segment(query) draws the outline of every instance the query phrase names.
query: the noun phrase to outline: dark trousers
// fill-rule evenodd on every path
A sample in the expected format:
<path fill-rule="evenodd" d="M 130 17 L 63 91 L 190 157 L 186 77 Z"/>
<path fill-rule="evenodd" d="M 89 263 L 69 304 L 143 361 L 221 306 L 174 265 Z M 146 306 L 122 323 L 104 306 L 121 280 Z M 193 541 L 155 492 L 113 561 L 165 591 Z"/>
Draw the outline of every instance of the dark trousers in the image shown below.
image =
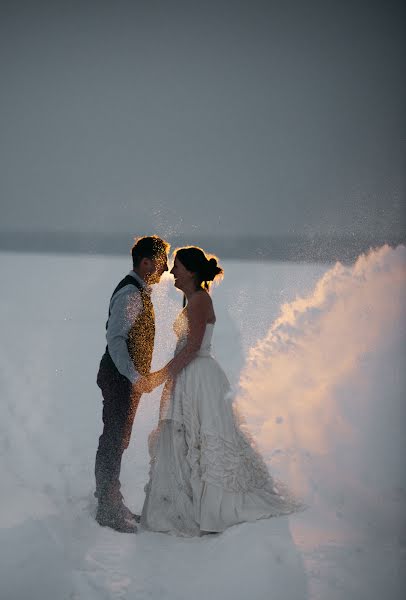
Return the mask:
<path fill-rule="evenodd" d="M 107 351 L 102 358 L 97 378 L 97 383 L 103 394 L 103 431 L 100 437 L 95 464 L 96 490 L 95 494 L 99 501 L 99 505 L 114 509 L 122 498 L 119 479 L 121 467 L 122 454 L 129 444 L 135 413 L 141 396 L 132 394 L 132 384 L 128 379 L 119 373 Z"/>

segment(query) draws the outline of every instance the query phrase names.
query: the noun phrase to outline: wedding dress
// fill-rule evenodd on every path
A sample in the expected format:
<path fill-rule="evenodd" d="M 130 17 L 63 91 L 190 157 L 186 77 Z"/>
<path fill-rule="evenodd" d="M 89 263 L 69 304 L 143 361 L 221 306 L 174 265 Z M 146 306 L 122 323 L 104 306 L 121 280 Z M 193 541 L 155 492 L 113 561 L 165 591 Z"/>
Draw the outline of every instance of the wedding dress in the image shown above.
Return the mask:
<path fill-rule="evenodd" d="M 145 488 L 146 495 L 140 523 L 146 529 L 184 536 L 196 536 L 206 532 L 221 532 L 235 524 L 290 513 L 300 506 L 295 500 L 281 493 L 269 473 L 266 465 L 249 438 L 241 429 L 233 409 L 230 385 L 225 374 L 211 353 L 211 346 L 214 324 L 207 324 L 201 347 L 195 358 L 177 375 L 174 386 L 169 395 L 164 392 L 161 404 L 159 426 L 149 435 L 150 466 L 149 481 Z M 175 321 L 174 328 L 178 338 L 175 354 L 181 350 L 186 342 L 187 322 L 182 312 Z"/>

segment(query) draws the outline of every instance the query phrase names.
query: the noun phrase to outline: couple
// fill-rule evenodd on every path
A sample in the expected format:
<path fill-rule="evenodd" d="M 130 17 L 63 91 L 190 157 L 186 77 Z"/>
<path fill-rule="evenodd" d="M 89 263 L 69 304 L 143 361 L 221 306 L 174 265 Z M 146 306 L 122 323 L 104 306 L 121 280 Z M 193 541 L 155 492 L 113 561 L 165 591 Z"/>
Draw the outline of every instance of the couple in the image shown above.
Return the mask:
<path fill-rule="evenodd" d="M 183 536 L 197 536 L 207 533 L 220 532 L 237 523 L 290 513 L 299 507 L 295 500 L 279 493 L 264 462 L 239 427 L 233 409 L 229 383 L 223 371 L 210 352 L 212 336 L 216 318 L 209 290 L 210 283 L 223 272 L 215 257 L 209 258 L 200 248 L 188 247 L 176 250 L 172 271 L 175 286 L 184 293 L 187 303 L 174 322 L 174 329 L 178 339 L 173 359 L 159 371 L 150 372 L 154 343 L 154 311 L 150 296 L 151 288 L 168 269 L 169 244 L 156 236 L 138 238 L 132 249 L 133 269 L 117 286 L 111 298 L 107 326 L 107 347 L 100 364 L 97 381 L 103 395 L 103 430 L 97 451 L 95 469 L 98 504 L 96 519 L 99 524 L 123 532 L 136 533 L 138 521 L 145 529 Z M 150 472 L 141 516 L 133 514 L 124 504 L 119 481 L 122 454 L 129 444 L 134 417 L 141 395 L 164 383 L 158 428 L 149 435 Z"/>

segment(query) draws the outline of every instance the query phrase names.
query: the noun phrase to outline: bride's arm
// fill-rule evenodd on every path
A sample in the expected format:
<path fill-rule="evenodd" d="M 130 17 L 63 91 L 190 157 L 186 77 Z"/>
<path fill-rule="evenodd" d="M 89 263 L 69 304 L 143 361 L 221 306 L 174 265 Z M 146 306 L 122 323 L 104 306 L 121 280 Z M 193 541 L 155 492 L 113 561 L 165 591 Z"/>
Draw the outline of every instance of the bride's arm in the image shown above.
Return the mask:
<path fill-rule="evenodd" d="M 187 314 L 188 325 L 187 340 L 183 349 L 166 365 L 165 369 L 170 377 L 174 377 L 194 359 L 201 346 L 205 331 L 210 307 L 211 299 L 207 294 L 199 293 L 192 296 L 188 302 L 186 314 Z"/>
<path fill-rule="evenodd" d="M 163 368 L 148 375 L 147 377 L 151 385 L 152 389 L 160 385 L 168 378 L 173 378 L 186 366 L 193 360 L 201 346 L 207 322 L 207 317 L 210 307 L 210 299 L 207 294 L 197 294 L 192 297 L 188 303 L 187 312 L 188 325 L 187 342 L 183 349 Z"/>

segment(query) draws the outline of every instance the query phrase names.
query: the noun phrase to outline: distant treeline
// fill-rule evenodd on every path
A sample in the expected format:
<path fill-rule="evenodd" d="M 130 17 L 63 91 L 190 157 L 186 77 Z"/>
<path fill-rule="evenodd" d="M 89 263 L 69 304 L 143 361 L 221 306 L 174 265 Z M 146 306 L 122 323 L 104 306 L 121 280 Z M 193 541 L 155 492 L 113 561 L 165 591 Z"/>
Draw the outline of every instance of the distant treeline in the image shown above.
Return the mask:
<path fill-rule="evenodd" d="M 183 235 L 170 235 L 164 236 L 171 244 L 173 248 L 184 245 L 198 245 L 224 259 L 292 261 L 297 262 L 352 262 L 362 253 L 386 243 L 393 246 L 406 242 L 406 235 L 395 235 L 390 238 L 382 236 L 354 235 L 308 235 L 304 234 L 257 236 L 204 236 L 196 234 L 190 237 Z M 41 232 L 4 232 L 0 233 L 0 251 L 43 253 L 72 253 L 116 255 L 129 255 L 129 251 L 136 234 L 117 233 Z"/>

